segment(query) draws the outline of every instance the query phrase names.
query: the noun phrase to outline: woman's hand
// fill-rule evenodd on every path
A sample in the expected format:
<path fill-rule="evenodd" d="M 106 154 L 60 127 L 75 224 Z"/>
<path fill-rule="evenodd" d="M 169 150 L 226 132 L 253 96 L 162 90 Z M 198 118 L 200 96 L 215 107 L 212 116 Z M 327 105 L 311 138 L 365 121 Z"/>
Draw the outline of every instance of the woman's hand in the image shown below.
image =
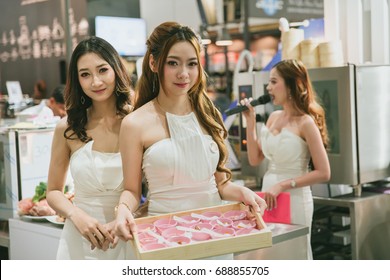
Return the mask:
<path fill-rule="evenodd" d="M 113 248 L 113 245 L 110 246 L 111 243 L 114 243 L 115 239 L 115 235 L 114 232 L 116 221 L 114 220 L 104 225 L 107 230 L 111 235 L 113 238 L 111 242 L 109 239 L 106 239 L 102 245 L 102 250 L 105 251 L 109 248 Z"/>
<path fill-rule="evenodd" d="M 265 200 L 261 198 L 261 197 L 251 190 L 245 187 L 242 187 L 242 202 L 246 205 L 252 206 L 252 207 L 254 210 L 262 215 L 264 214 L 265 209 L 267 209 L 267 204 Z"/>
<path fill-rule="evenodd" d="M 256 114 L 254 108 L 250 103 L 253 99 L 254 98 L 245 98 L 240 101 L 241 106 L 245 106 L 248 107 L 248 110 L 243 111 L 242 113 L 245 118 L 247 122 L 251 122 L 256 123 Z"/>
<path fill-rule="evenodd" d="M 271 210 L 277 207 L 277 198 L 280 193 L 283 192 L 283 189 L 281 185 L 280 184 L 276 184 L 270 188 L 268 192 L 265 192 L 264 197 L 265 200 L 268 206 L 267 210 Z"/>
<path fill-rule="evenodd" d="M 97 219 L 93 218 L 87 214 L 79 208 L 75 207 L 72 213 L 68 217 L 73 223 L 82 236 L 88 240 L 91 244 L 91 250 L 96 248 L 100 249 L 107 250 L 110 242 L 114 242 L 114 238 L 111 234 L 109 230 L 107 229 L 106 225 L 99 223 Z"/>
<path fill-rule="evenodd" d="M 126 206 L 122 204 L 119 204 L 117 211 L 117 217 L 115 223 L 114 232 L 115 236 L 113 244 L 114 249 L 117 244 L 119 240 L 120 239 L 126 241 L 133 239 L 133 233 L 137 231 L 137 227 L 134 218 L 132 214 Z"/>

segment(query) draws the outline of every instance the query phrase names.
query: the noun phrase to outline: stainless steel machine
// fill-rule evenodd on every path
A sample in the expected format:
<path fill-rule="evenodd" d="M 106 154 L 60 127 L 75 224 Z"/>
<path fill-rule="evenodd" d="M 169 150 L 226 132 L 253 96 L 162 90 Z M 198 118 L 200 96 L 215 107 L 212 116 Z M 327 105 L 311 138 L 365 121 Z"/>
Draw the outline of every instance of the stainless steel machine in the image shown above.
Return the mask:
<path fill-rule="evenodd" d="M 390 103 L 390 65 L 373 65 L 361 66 L 349 65 L 344 67 L 317 69 L 313 69 L 309 71 L 314 86 L 327 113 L 327 124 L 331 143 L 330 150 L 328 154 L 332 170 L 331 184 L 345 184 L 355 186 L 359 195 L 360 184 L 381 180 L 390 176 L 390 111 L 388 107 Z"/>

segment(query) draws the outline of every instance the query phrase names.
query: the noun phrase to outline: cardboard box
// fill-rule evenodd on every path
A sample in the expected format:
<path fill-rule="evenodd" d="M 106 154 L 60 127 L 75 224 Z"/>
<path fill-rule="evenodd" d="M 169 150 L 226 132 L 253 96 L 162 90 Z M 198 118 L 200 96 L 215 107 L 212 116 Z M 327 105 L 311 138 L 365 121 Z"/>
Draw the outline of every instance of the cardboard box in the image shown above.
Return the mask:
<path fill-rule="evenodd" d="M 237 236 L 218 239 L 214 239 L 183 245 L 147 251 L 143 250 L 140 243 L 138 234 L 134 234 L 134 239 L 132 242 L 134 248 L 138 259 L 148 260 L 155 259 L 167 260 L 178 259 L 182 260 L 189 259 L 197 259 L 210 257 L 233 253 L 253 250 L 272 246 L 272 233 L 266 226 L 261 216 L 257 213 L 251 212 L 256 216 L 257 229 L 262 230 L 259 232 Z M 162 215 L 139 218 L 135 220 L 137 224 L 153 223 L 156 220 L 164 218 L 173 218 L 173 216 L 184 216 L 193 213 L 200 214 L 209 211 L 218 211 L 223 213 L 232 210 L 247 210 L 246 206 L 240 203 L 236 203 L 212 207 L 203 208 L 180 212 L 173 213 Z"/>

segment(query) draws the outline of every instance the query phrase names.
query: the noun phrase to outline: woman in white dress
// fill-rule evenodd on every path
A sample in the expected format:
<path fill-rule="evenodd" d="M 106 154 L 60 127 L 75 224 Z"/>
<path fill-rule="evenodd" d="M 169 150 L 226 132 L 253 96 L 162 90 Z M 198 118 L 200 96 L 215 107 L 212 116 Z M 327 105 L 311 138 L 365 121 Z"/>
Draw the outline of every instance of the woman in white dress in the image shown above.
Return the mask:
<path fill-rule="evenodd" d="M 263 179 L 262 191 L 264 191 L 268 209 L 272 209 L 276 207 L 277 196 L 282 192 L 290 192 L 291 204 L 291 222 L 295 224 L 307 225 L 311 229 L 312 218 L 314 207 L 310 185 L 328 181 L 330 177 L 330 166 L 326 151 L 328 141 L 324 110 L 317 102 L 307 70 L 299 60 L 285 60 L 278 63 L 272 68 L 267 89 L 274 104 L 282 107 L 283 109 L 272 112 L 267 121 L 262 127 L 259 142 L 256 133 L 256 114 L 254 109 L 250 104 L 251 99 L 242 99 L 240 104 L 248 106 L 249 110 L 243 112 L 247 123 L 247 146 L 249 163 L 254 166 L 259 164 L 266 157 L 269 161 L 268 169 Z M 309 230 L 308 241 L 308 259 L 312 259 Z"/>
<path fill-rule="evenodd" d="M 155 215 L 219 205 L 223 200 L 238 201 L 253 206 L 256 211 L 262 212 L 266 206 L 264 201 L 251 190 L 230 181 L 231 173 L 225 166 L 228 156 L 224 141 L 227 135 L 220 113 L 206 94 L 206 77 L 200 61 L 201 44 L 200 39 L 191 28 L 173 22 L 167 22 L 157 26 L 147 41 L 147 49 L 142 68 L 142 75 L 137 83 L 135 111 L 123 119 L 120 135 L 120 151 L 122 156 L 124 173 L 124 190 L 118 203 L 116 234 L 123 240 L 130 240 L 136 227 L 132 213 L 138 207 L 141 195 L 141 180 L 144 172 L 148 187 L 148 215 Z"/>
<path fill-rule="evenodd" d="M 123 180 L 121 159 L 119 151 L 119 132 L 122 119 L 131 111 L 130 98 L 131 82 L 119 55 L 109 43 L 99 37 L 91 37 L 80 42 L 73 52 L 70 63 L 65 93 L 67 116 L 60 121 L 56 127 L 53 140 L 48 182 L 47 200 L 52 208 L 60 215 L 66 218 L 60 241 L 57 255 L 57 259 L 125 259 L 130 257 L 131 249 L 128 244 L 122 242 L 113 249 L 109 247 L 110 243 L 114 241 L 113 230 L 115 218 L 114 209 L 123 190 Z M 69 166 L 74 182 L 74 200 L 72 204 L 63 194 L 66 177 Z"/>

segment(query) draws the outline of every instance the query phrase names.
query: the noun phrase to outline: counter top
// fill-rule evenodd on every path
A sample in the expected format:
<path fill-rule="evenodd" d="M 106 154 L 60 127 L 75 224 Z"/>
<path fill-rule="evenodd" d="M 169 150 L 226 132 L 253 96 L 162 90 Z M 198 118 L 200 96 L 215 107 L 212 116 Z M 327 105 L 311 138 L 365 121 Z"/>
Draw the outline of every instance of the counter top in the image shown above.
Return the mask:
<path fill-rule="evenodd" d="M 11 223 L 11 220 L 14 225 L 22 226 L 28 224 L 28 229 L 34 232 L 40 232 L 42 231 L 42 227 L 45 227 L 45 233 L 50 235 L 53 236 L 57 236 L 59 237 L 62 231 L 62 225 L 60 225 L 52 223 L 45 219 L 39 220 L 31 220 L 27 218 L 14 218 L 9 220 Z"/>
<path fill-rule="evenodd" d="M 27 220 L 19 218 L 10 219 L 10 229 L 11 235 L 13 231 L 20 233 L 21 231 L 25 231 L 30 238 L 35 235 L 45 236 L 47 238 L 59 240 L 62 230 L 62 226 L 51 223 L 47 221 L 43 221 Z M 308 234 L 308 227 L 299 225 L 272 223 L 266 223 L 272 232 L 272 241 L 273 245 L 283 244 L 284 242 L 304 236 Z M 11 256 L 18 258 L 26 255 L 28 248 L 24 247 L 24 250 L 18 254 L 11 252 Z M 54 259 L 55 257 L 56 248 L 51 248 L 50 254 L 44 256 L 44 259 L 50 259 L 49 255 Z M 13 240 L 14 247 L 21 243 L 16 240 Z M 29 256 L 33 259 L 42 259 L 40 256 Z M 11 251 L 14 250 L 18 253 L 18 249 L 10 247 Z M 10 240 L 15 239 L 15 236 L 10 236 Z M 29 244 L 34 243 L 30 240 Z M 271 247 L 264 249 L 273 249 Z M 244 251 L 241 255 L 245 255 Z M 259 249 L 260 252 L 263 249 Z"/>
<path fill-rule="evenodd" d="M 272 244 L 276 244 L 289 240 L 303 236 L 309 233 L 309 229 L 307 226 L 291 224 L 269 223 L 267 223 L 267 225 L 270 229 L 272 232 Z"/>
<path fill-rule="evenodd" d="M 364 201 L 377 199 L 377 197 L 381 196 L 385 196 L 389 194 L 383 194 L 374 192 L 364 191 L 364 189 L 360 196 L 356 196 L 352 193 L 344 195 L 329 198 L 327 197 L 312 196 L 315 203 L 322 204 L 345 207 L 348 206 Z"/>
<path fill-rule="evenodd" d="M 292 239 L 308 234 L 310 229 L 306 226 L 291 224 L 270 223 L 266 223 L 267 227 L 271 230 L 272 234 L 272 243 L 275 244 Z M 20 225 L 24 223 L 29 223 L 29 229 L 35 231 L 39 231 L 42 226 L 47 227 L 45 231 L 46 233 L 54 236 L 56 235 L 60 236 L 62 229 L 62 225 L 53 224 L 47 221 L 36 221 L 32 220 L 30 221 L 18 218 L 13 219 L 13 221 Z"/>
<path fill-rule="evenodd" d="M 272 247 L 243 252 L 234 254 L 234 259 L 239 260 L 302 260 L 307 259 L 307 235 L 310 229 L 306 226 L 291 224 L 270 223 L 266 223 L 272 233 Z"/>

